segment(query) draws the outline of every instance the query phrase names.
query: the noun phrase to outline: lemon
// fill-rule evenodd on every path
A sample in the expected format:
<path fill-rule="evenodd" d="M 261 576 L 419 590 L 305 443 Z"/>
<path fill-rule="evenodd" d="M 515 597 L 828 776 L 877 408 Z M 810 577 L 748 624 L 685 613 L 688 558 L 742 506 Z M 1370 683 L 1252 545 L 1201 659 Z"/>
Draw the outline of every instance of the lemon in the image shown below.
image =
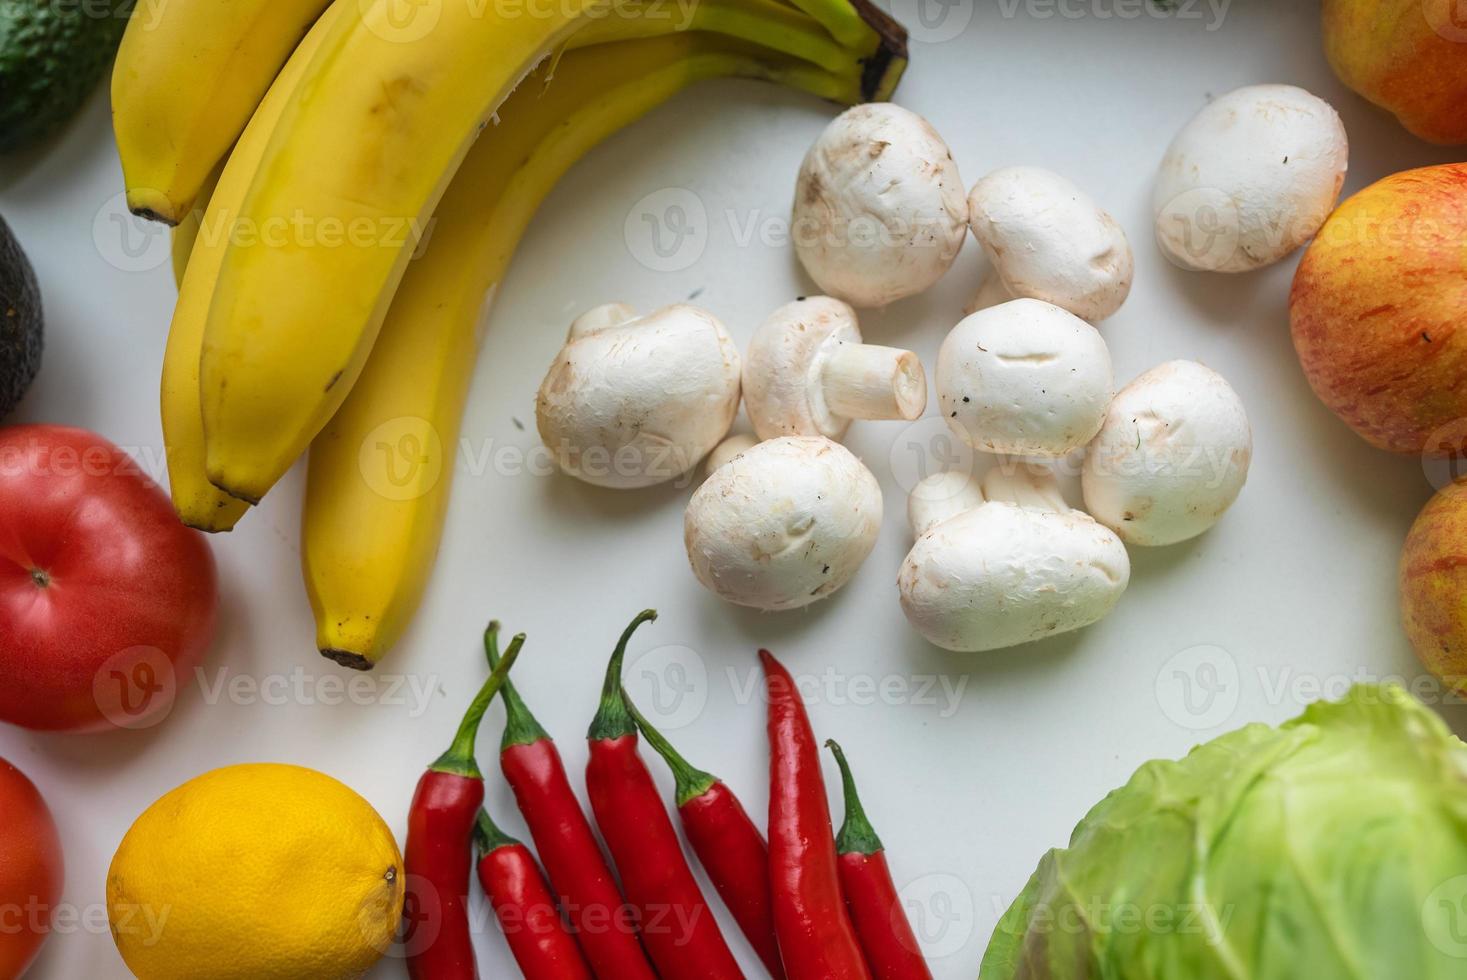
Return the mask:
<path fill-rule="evenodd" d="M 335 980 L 360 976 L 388 949 L 401 914 L 404 886 L 401 857 L 391 831 L 370 805 L 347 786 L 317 771 L 289 765 L 254 764 L 226 767 L 203 774 L 166 794 L 139 816 L 121 842 L 110 867 L 106 888 L 110 925 L 122 958 L 139 980 Z"/>

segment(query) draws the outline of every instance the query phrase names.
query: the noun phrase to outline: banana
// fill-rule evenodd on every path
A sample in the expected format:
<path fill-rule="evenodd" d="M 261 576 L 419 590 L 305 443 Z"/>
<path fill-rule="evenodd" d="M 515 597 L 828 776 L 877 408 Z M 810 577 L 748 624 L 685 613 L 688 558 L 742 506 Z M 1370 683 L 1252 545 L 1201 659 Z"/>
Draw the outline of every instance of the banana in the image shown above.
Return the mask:
<path fill-rule="evenodd" d="M 246 502 L 216 488 L 206 477 L 199 369 L 206 319 L 225 249 L 234 236 L 244 196 L 282 114 L 334 18 L 343 17 L 338 2 L 320 19 L 280 75 L 234 150 L 201 189 L 200 200 L 209 202 L 207 212 L 196 206 L 175 230 L 172 258 L 181 289 L 165 354 L 161 402 L 173 500 L 182 522 L 207 531 L 229 531 L 249 507 Z M 778 35 L 770 46 L 816 63 L 822 60 L 845 69 L 848 77 L 858 69 L 851 59 L 831 50 L 824 32 L 804 15 L 769 0 L 714 0 L 713 13 L 700 16 L 691 30 L 726 30 L 743 36 Z M 622 15 L 595 23 L 616 25 L 623 34 L 646 33 L 649 25 L 662 32 L 689 28 L 668 17 L 647 17 L 640 23 L 634 15 Z M 573 48 L 617 40 L 617 31 L 597 30 L 578 31 L 568 44 Z M 848 101 L 855 97 L 848 86 L 832 91 L 829 97 Z M 202 248 L 194 249 L 201 225 L 204 233 Z M 198 266 L 192 278 L 184 274 L 188 266 Z M 752 15 L 736 10 L 746 4 Z"/>
<path fill-rule="evenodd" d="M 594 145 L 700 78 L 735 75 L 766 78 L 842 102 L 860 99 L 855 68 L 843 78 L 716 34 L 681 34 L 575 50 L 560 60 L 548 85 L 534 76 L 504 104 L 497 127 L 471 150 L 439 206 L 426 250 L 411 266 L 398 289 L 368 364 L 343 406 L 311 445 L 302 528 L 303 571 L 317 623 L 317 643 L 323 654 L 351 668 L 370 669 L 401 634 L 418 606 L 436 555 L 449 494 L 461 414 L 472 375 L 485 296 L 496 286 L 536 208 L 567 168 Z"/>
<path fill-rule="evenodd" d="M 201 362 L 207 476 L 214 485 L 243 500 L 257 502 L 300 455 L 339 407 L 362 370 L 389 304 L 429 216 L 477 135 L 521 78 L 542 59 L 573 41 L 576 31 L 610 10 L 613 0 L 565 0 L 527 7 L 474 0 L 439 0 L 414 6 L 407 20 L 393 20 L 400 0 L 361 0 L 361 16 L 339 19 L 328 32 L 278 123 L 241 208 L 240 219 L 259 233 L 227 246 L 207 318 Z M 890 63 L 879 73 L 883 85 L 891 78 Z M 863 65 L 869 85 L 873 61 Z"/>
<path fill-rule="evenodd" d="M 232 146 L 276 76 L 306 32 L 327 5 L 327 0 L 146 0 L 136 6 L 120 45 L 112 76 L 113 122 L 130 208 L 139 215 L 176 224 L 187 216 L 208 176 Z"/>
<path fill-rule="evenodd" d="M 698 31 L 713 32 L 744 40 L 807 62 L 837 74 L 860 71 L 866 51 L 846 49 L 834 41 L 818 22 L 778 0 L 621 0 L 601 15 L 587 20 L 577 29 L 568 47 L 575 48 L 616 41 L 659 36 L 673 32 Z"/>
<path fill-rule="evenodd" d="M 190 254 L 197 239 L 204 213 L 219 181 L 227 157 L 213 169 L 201 186 L 195 204 L 184 217 L 171 231 L 171 263 L 176 285 L 181 289 Z"/>
<path fill-rule="evenodd" d="M 206 479 L 199 369 L 206 315 L 225 248 L 234 231 L 232 223 L 280 114 L 333 20 L 341 15 L 341 3 L 330 8 L 300 44 L 261 103 L 219 173 L 202 214 L 175 229 L 173 256 L 180 287 L 165 351 L 161 383 L 161 413 L 172 501 L 183 524 L 212 532 L 229 531 L 248 509 L 248 504 L 217 489 Z M 181 256 L 185 256 L 183 272 L 179 274 Z"/>
<path fill-rule="evenodd" d="M 426 221 L 476 135 L 522 77 L 572 35 L 581 16 L 607 7 L 612 0 L 560 0 L 531 8 L 476 0 L 438 0 L 409 7 L 407 19 L 394 19 L 405 7 L 396 0 L 362 0 L 360 15 L 335 20 L 275 128 L 241 208 L 240 221 L 259 233 L 227 245 L 207 320 L 200 367 L 207 475 L 216 487 L 255 503 L 297 459 L 341 404 L 360 371 Z"/>

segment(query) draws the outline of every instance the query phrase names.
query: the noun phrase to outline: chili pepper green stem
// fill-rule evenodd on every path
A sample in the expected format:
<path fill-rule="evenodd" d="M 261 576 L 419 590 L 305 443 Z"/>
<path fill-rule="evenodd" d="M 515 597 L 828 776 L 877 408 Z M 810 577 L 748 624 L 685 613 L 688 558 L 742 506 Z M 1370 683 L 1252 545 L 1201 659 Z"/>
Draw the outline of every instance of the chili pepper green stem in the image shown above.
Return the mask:
<path fill-rule="evenodd" d="M 841 773 L 845 805 L 845 816 L 837 838 L 837 849 L 840 854 L 872 855 L 884 849 L 882 843 L 869 822 L 860 800 L 852 773 L 843 751 L 837 742 L 832 739 L 825 743 L 835 757 Z"/>
<path fill-rule="evenodd" d="M 636 734 L 637 727 L 622 696 L 621 678 L 626 649 L 632 635 L 639 626 L 657 618 L 656 610 L 647 609 L 638 614 L 622 633 L 608 665 L 598 710 L 591 724 L 588 734 L 589 740 L 611 740 Z"/>
<path fill-rule="evenodd" d="M 470 705 L 448 750 L 429 767 L 430 771 L 459 775 L 482 780 L 482 774 L 475 757 L 475 745 L 479 729 L 484 715 L 518 657 L 525 638 L 524 633 L 514 637 L 499 664 L 493 671 Z"/>
<path fill-rule="evenodd" d="M 710 791 L 718 781 L 716 777 L 691 765 L 671 744 L 641 713 L 623 688 L 622 698 L 627 710 L 644 738 L 667 763 L 675 778 L 675 803 L 680 807 Z"/>
<path fill-rule="evenodd" d="M 480 857 L 503 847 L 512 846 L 521 842 L 510 836 L 495 824 L 487 810 L 482 807 L 478 813 L 473 835 L 476 848 Z"/>
<path fill-rule="evenodd" d="M 501 742 L 501 751 L 520 745 L 526 745 L 543 740 L 551 740 L 549 735 L 522 700 L 511 678 L 506 677 L 501 688 L 500 696 L 506 711 L 506 725 Z M 499 621 L 491 621 L 484 635 L 484 643 L 487 659 L 492 670 L 499 665 L 498 634 L 500 627 Z"/>

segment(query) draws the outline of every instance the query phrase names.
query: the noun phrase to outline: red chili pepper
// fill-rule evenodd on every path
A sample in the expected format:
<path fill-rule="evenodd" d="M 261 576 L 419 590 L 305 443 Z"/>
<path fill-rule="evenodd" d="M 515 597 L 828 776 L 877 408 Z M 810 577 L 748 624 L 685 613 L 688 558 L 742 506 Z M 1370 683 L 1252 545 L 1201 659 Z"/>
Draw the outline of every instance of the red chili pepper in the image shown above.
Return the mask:
<path fill-rule="evenodd" d="M 623 690 L 623 698 L 643 737 L 664 759 L 674 775 L 676 803 L 684 831 L 711 881 L 774 980 L 783 980 L 784 974 L 774 929 L 767 842 L 729 786 L 714 776 L 693 767 L 655 727 L 650 724 Z"/>
<path fill-rule="evenodd" d="M 840 746 L 833 740 L 827 740 L 826 745 L 833 753 L 841 772 L 845 805 L 845 817 L 836 840 L 841 885 L 862 947 L 876 980 L 931 980 L 932 976 L 922 955 L 890 873 L 883 845 L 869 822 L 859 798 L 851 770 Z"/>
<path fill-rule="evenodd" d="M 831 818 L 814 734 L 791 674 L 765 649 L 758 652 L 765 671 L 771 765 L 769 836 L 776 933 L 788 976 L 793 980 L 869 980 L 871 976 L 841 893 Z"/>
<path fill-rule="evenodd" d="M 552 887 L 596 976 L 605 980 L 656 980 L 656 975 L 637 937 L 634 911 L 627 905 L 572 787 L 555 744 L 524 703 L 512 682 L 506 682 L 501 693 L 507 720 L 501 747 L 501 766 L 529 830 Z M 485 644 L 491 665 L 498 663 L 494 633 L 486 633 Z"/>
<path fill-rule="evenodd" d="M 523 634 L 515 637 L 503 658 L 470 705 L 449 749 L 437 759 L 419 780 L 410 808 L 405 856 L 406 887 L 404 943 L 409 976 L 415 980 L 455 980 L 478 977 L 469 925 L 467 902 L 473 859 L 471 837 L 484 795 L 483 778 L 473 751 L 482 717 L 507 676 L 525 639 Z"/>
<path fill-rule="evenodd" d="M 593 980 L 593 976 L 578 945 L 565 926 L 535 858 L 522 843 L 503 833 L 493 822 L 487 811 L 480 809 L 473 837 L 479 853 L 478 878 L 495 912 L 506 940 L 526 980 Z"/>
<path fill-rule="evenodd" d="M 717 980 L 743 977 L 691 872 L 673 826 L 649 772 L 637 751 L 637 729 L 621 694 L 621 671 L 626 647 L 635 628 L 656 616 L 650 609 L 638 615 L 622 634 L 608 667 L 599 709 L 590 727 L 587 782 L 593 813 L 617 868 L 628 899 L 641 916 L 643 941 L 663 980 Z"/>

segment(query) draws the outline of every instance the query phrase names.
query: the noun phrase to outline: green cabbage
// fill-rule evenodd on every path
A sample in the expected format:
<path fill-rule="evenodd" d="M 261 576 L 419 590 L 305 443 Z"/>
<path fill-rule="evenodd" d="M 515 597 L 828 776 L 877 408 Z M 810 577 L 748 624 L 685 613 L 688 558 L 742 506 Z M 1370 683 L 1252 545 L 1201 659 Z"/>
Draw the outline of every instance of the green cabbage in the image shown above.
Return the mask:
<path fill-rule="evenodd" d="M 1000 922 L 982 961 L 980 980 L 1101 980 L 1363 980 L 1442 980 L 1467 978 L 1467 749 L 1436 716 L 1397 687 L 1361 685 L 1339 703 L 1317 703 L 1278 729 L 1254 724 L 1201 745 L 1180 761 L 1154 761 L 1141 767 L 1126 786 L 1109 794 L 1077 826 L 1067 849 L 1050 851 Z"/>

